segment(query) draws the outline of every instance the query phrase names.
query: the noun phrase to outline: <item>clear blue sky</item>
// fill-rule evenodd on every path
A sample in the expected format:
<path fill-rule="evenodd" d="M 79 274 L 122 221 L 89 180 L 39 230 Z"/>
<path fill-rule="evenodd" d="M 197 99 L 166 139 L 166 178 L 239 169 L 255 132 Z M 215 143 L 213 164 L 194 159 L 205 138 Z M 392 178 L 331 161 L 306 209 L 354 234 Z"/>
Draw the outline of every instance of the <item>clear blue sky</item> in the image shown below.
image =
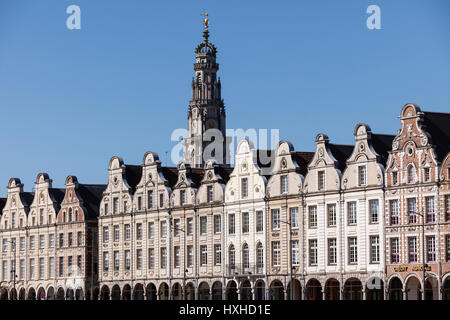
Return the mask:
<path fill-rule="evenodd" d="M 75 174 L 81 183 L 106 183 L 108 161 L 114 155 L 121 155 L 127 163 L 141 164 L 144 153 L 149 150 L 158 152 L 164 163 L 165 152 L 171 149 L 170 135 L 175 128 L 185 128 L 195 47 L 202 39 L 202 11 L 205 7 L 210 15 L 211 40 L 218 48 L 218 59 L 229 128 L 278 128 L 282 139 L 290 140 L 297 150 L 314 150 L 314 138 L 318 132 L 327 133 L 333 143 L 353 143 L 353 127 L 361 121 L 370 124 L 374 132 L 395 134 L 399 126 L 398 114 L 405 103 L 414 102 L 426 110 L 450 112 L 450 1 L 315 0 L 305 1 L 228 1 L 60 0 L 0 0 L 0 135 L 2 143 L 0 161 L 0 196 L 5 196 L 8 178 L 18 176 L 30 191 L 39 172 L 48 172 L 56 187 L 63 187 L 66 175 Z M 80 5 L 82 14 L 82 30 L 66 29 L 66 8 L 72 4 Z M 368 30 L 366 9 L 371 3 L 381 7 L 382 30 Z"/>

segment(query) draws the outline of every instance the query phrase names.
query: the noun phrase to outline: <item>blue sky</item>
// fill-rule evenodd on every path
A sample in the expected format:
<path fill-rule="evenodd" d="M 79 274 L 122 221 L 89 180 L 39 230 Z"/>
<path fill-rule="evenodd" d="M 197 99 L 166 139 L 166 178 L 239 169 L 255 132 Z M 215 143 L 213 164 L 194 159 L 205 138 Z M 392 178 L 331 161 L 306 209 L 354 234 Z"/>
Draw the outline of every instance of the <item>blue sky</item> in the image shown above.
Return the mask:
<path fill-rule="evenodd" d="M 73 173 L 83 183 L 106 183 L 108 161 L 114 155 L 122 156 L 126 163 L 141 164 L 144 153 L 149 150 L 156 151 L 165 164 L 165 152 L 172 148 L 171 133 L 175 128 L 185 128 L 195 48 L 202 39 L 202 11 L 205 7 L 211 16 L 210 39 L 218 48 L 218 59 L 229 128 L 275 128 L 280 130 L 280 138 L 290 140 L 297 150 L 314 150 L 314 138 L 318 132 L 327 133 L 333 143 L 353 143 L 353 128 L 360 122 L 368 123 L 374 132 L 395 134 L 399 126 L 398 116 L 403 105 L 409 102 L 417 103 L 425 110 L 450 112 L 450 1 L 319 0 L 303 1 L 228 1 L 60 0 L 0 0 L 0 135 L 2 143 L 0 162 L 0 196 L 5 196 L 9 177 L 19 177 L 28 191 L 32 189 L 38 172 L 48 172 L 56 187 L 62 187 L 66 176 Z M 68 30 L 66 9 L 71 3 L 81 7 L 81 30 Z M 381 30 L 368 30 L 366 8 L 374 3 L 381 8 Z"/>

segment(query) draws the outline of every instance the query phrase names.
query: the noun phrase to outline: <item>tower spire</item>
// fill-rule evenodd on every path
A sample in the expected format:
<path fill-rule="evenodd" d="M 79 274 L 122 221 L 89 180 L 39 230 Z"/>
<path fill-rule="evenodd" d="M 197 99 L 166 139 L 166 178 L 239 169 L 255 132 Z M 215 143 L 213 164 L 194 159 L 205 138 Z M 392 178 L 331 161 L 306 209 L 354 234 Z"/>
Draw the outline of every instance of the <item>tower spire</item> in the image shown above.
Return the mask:
<path fill-rule="evenodd" d="M 203 41 L 197 47 L 195 51 L 196 57 L 194 65 L 194 71 L 195 75 L 192 81 L 192 97 L 189 103 L 188 114 L 188 137 L 183 140 L 184 150 L 184 161 L 194 167 L 203 167 L 206 161 L 211 159 L 216 161 L 219 164 L 227 164 L 228 148 L 225 142 L 226 138 L 225 113 L 224 103 L 221 94 L 221 84 L 217 77 L 217 73 L 219 69 L 219 65 L 216 61 L 217 50 L 213 44 L 209 42 L 209 22 L 208 13 L 204 12 L 202 15 L 204 28 L 203 33 Z M 217 133 L 222 134 L 223 144 L 216 139 Z M 210 140 L 212 135 L 214 140 Z M 219 149 L 218 144 L 222 144 Z M 209 145 L 214 142 L 214 145 Z"/>

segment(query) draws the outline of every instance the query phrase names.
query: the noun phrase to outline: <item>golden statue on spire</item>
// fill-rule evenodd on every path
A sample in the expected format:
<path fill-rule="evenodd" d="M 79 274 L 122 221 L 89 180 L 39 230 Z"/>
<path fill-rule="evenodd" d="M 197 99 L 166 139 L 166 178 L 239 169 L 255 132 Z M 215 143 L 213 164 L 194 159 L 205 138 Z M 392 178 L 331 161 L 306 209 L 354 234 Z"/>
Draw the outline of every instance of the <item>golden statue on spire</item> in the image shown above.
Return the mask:
<path fill-rule="evenodd" d="M 209 26 L 209 21 L 208 14 L 205 10 L 203 14 L 200 14 L 204 17 L 206 18 L 203 21 L 206 31 L 207 30 Z"/>

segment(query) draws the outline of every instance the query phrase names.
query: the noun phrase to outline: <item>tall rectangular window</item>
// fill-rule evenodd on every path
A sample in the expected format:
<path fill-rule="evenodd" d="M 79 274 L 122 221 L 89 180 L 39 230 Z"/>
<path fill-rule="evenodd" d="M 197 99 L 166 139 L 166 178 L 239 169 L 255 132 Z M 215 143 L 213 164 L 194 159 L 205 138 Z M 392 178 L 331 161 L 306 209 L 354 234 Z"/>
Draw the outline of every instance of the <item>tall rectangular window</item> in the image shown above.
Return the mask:
<path fill-rule="evenodd" d="M 298 207 L 292 207 L 294 208 L 290 208 L 290 220 L 291 228 L 294 229 L 298 228 L 299 226 L 299 220 L 298 222 L 299 216 L 298 211 Z"/>
<path fill-rule="evenodd" d="M 119 270 L 120 262 L 119 251 L 114 251 L 113 254 L 114 266 L 114 270 L 118 271 Z"/>
<path fill-rule="evenodd" d="M 139 196 L 137 198 L 137 210 L 141 211 L 142 209 L 142 198 L 143 197 Z"/>
<path fill-rule="evenodd" d="M 34 250 L 35 248 L 35 236 L 33 235 L 31 236 L 30 237 L 30 250 Z"/>
<path fill-rule="evenodd" d="M 348 225 L 353 225 L 357 223 L 357 203 L 354 201 L 347 203 Z"/>
<path fill-rule="evenodd" d="M 71 256 L 68 257 L 68 263 L 67 265 L 68 269 L 67 267 L 68 275 L 69 277 L 73 275 L 73 271 L 71 267 L 70 269 L 69 266 L 72 266 L 73 262 L 73 257 Z"/>
<path fill-rule="evenodd" d="M 49 257 L 49 278 L 53 279 L 55 276 L 55 262 L 54 257 Z"/>
<path fill-rule="evenodd" d="M 391 258 L 391 263 L 394 264 L 399 263 L 400 261 L 400 253 L 399 238 L 391 238 L 390 240 Z"/>
<path fill-rule="evenodd" d="M 214 257 L 215 255 L 214 261 L 214 265 L 219 266 L 217 265 L 221 265 L 221 244 L 215 244 L 214 247 Z"/>
<path fill-rule="evenodd" d="M 142 223 L 137 223 L 136 226 L 136 238 L 137 240 L 141 240 L 142 238 Z"/>
<path fill-rule="evenodd" d="M 44 235 L 40 235 L 39 238 L 39 247 L 40 249 L 44 249 L 45 245 L 45 237 Z"/>
<path fill-rule="evenodd" d="M 310 266 L 316 266 L 318 262 L 318 252 L 317 241 L 316 239 L 312 239 L 310 240 L 309 241 L 309 262 Z"/>
<path fill-rule="evenodd" d="M 426 218 L 426 222 L 429 223 L 435 222 L 435 218 L 434 201 L 434 197 L 432 196 L 428 196 L 430 197 L 425 197 L 425 202 Z"/>
<path fill-rule="evenodd" d="M 72 247 L 73 245 L 73 234 L 74 233 L 70 232 L 68 234 L 68 247 Z"/>
<path fill-rule="evenodd" d="M 161 247 L 161 256 L 160 261 L 161 259 L 160 263 L 161 261 L 160 265 L 162 269 L 165 269 L 167 266 L 167 248 L 163 247 L 162 249 Z"/>
<path fill-rule="evenodd" d="M 154 269 L 155 265 L 155 256 L 154 252 L 155 252 L 154 248 L 149 248 L 148 251 L 149 251 L 148 256 L 148 262 L 149 266 L 148 264 L 149 269 Z"/>
<path fill-rule="evenodd" d="M 117 241 L 119 241 L 120 236 L 119 225 L 114 225 L 114 239 L 115 243 Z"/>
<path fill-rule="evenodd" d="M 136 268 L 137 270 L 141 270 L 142 268 L 142 249 L 137 249 L 136 252 Z"/>
<path fill-rule="evenodd" d="M 309 206 L 308 209 L 308 216 L 309 228 L 316 228 L 317 226 L 317 206 Z"/>
<path fill-rule="evenodd" d="M 206 235 L 207 233 L 207 218 L 206 216 L 202 216 L 201 218 L 200 216 L 200 234 L 202 235 Z"/>
<path fill-rule="evenodd" d="M 369 200 L 369 201 L 370 219 L 371 223 L 377 223 L 379 214 L 378 213 L 379 208 L 379 204 L 378 200 Z"/>
<path fill-rule="evenodd" d="M 181 228 L 180 230 L 180 219 L 174 219 L 173 221 L 173 225 L 174 235 L 175 237 L 179 236 Z"/>
<path fill-rule="evenodd" d="M 291 243 L 291 254 L 292 264 L 293 266 L 297 266 L 300 264 L 299 259 L 299 241 L 297 240 L 292 240 Z"/>
<path fill-rule="evenodd" d="M 58 273 L 59 277 L 63 277 L 64 275 L 64 257 L 59 257 Z M 107 271 L 107 268 L 104 270 Z"/>
<path fill-rule="evenodd" d="M 219 215 L 214 215 L 214 233 L 217 234 L 221 233 L 221 216 Z"/>
<path fill-rule="evenodd" d="M 380 261 L 380 249 L 379 236 L 377 235 L 375 236 L 370 236 L 370 243 L 371 247 L 370 254 L 370 259 L 371 263 L 379 263 Z"/>
<path fill-rule="evenodd" d="M 80 231 L 78 232 L 77 233 L 77 246 L 82 246 L 82 232 Z"/>
<path fill-rule="evenodd" d="M 367 183 L 367 176 L 366 171 L 366 167 L 365 165 L 363 166 L 358 166 L 358 185 L 361 186 L 365 186 Z"/>
<path fill-rule="evenodd" d="M 241 197 L 243 198 L 247 198 L 248 196 L 248 178 L 242 178 L 241 181 Z"/>
<path fill-rule="evenodd" d="M 435 237 L 433 236 L 427 236 L 426 239 L 427 260 L 428 262 L 432 262 L 436 261 L 436 250 Z"/>
<path fill-rule="evenodd" d="M 61 233 L 59 235 L 59 247 L 62 248 L 64 247 L 64 235 L 65 234 Z M 31 243 L 30 246 L 31 248 Z"/>
<path fill-rule="evenodd" d="M 337 242 L 336 238 L 332 238 L 328 239 L 328 263 L 329 265 L 333 265 L 337 264 Z"/>
<path fill-rule="evenodd" d="M 154 222 L 149 222 L 148 225 L 148 235 L 149 239 L 153 239 L 155 235 L 155 233 Z"/>
<path fill-rule="evenodd" d="M 281 194 L 287 194 L 288 192 L 288 177 L 287 175 L 283 175 L 282 177 L 281 175 Z"/>
<path fill-rule="evenodd" d="M 186 204 L 186 191 L 184 190 L 180 190 L 180 206 L 184 206 L 182 205 Z"/>
<path fill-rule="evenodd" d="M 202 266 L 206 266 L 207 264 L 207 246 L 205 245 L 201 245 L 200 247 L 200 251 L 201 255 L 200 264 Z"/>
<path fill-rule="evenodd" d="M 409 223 L 412 224 L 418 223 L 417 222 L 416 203 L 416 199 L 414 198 L 411 198 L 407 199 L 408 218 Z"/>
<path fill-rule="evenodd" d="M 280 242 L 278 241 L 273 241 L 272 244 L 272 263 L 273 267 L 279 267 L 281 264 L 281 255 Z"/>
<path fill-rule="evenodd" d="M 424 168 L 424 182 L 429 182 L 431 180 L 430 169 L 431 168 Z"/>
<path fill-rule="evenodd" d="M 36 279 L 35 278 L 35 259 L 33 258 L 32 257 L 29 261 L 29 268 L 30 266 L 29 274 L 29 278 L 32 280 Z"/>
<path fill-rule="evenodd" d="M 391 225 L 395 225 L 399 224 L 399 211 L 398 200 L 391 200 L 389 201 L 390 215 L 390 223 Z"/>
<path fill-rule="evenodd" d="M 249 231 L 249 213 L 247 212 L 243 212 L 242 215 L 242 233 L 248 233 Z"/>
<path fill-rule="evenodd" d="M 26 240 L 25 242 L 25 237 L 21 237 L 20 240 L 20 251 L 24 251 L 25 250 Z M 53 236 L 53 241 L 54 239 L 54 235 L 52 234 L 50 234 L 50 237 Z M 53 248 L 53 246 L 48 246 L 51 248 Z"/>
<path fill-rule="evenodd" d="M 187 248 L 187 265 L 188 267 L 192 267 L 193 265 L 193 247 L 192 245 L 188 245 Z"/>
<path fill-rule="evenodd" d="M 113 197 L 113 213 L 115 214 L 119 212 L 119 198 L 115 197 L 114 199 Z"/>
<path fill-rule="evenodd" d="M 336 204 L 328 204 L 327 207 L 327 217 L 328 227 L 335 227 L 336 225 Z"/>
<path fill-rule="evenodd" d="M 320 170 L 319 172 L 318 170 L 318 190 L 323 190 L 325 187 L 325 172 L 324 170 Z"/>
<path fill-rule="evenodd" d="M 125 224 L 124 227 L 124 239 L 125 241 L 129 241 L 131 238 L 131 228 L 130 224 Z"/>
<path fill-rule="evenodd" d="M 398 173 L 397 171 L 393 171 L 392 174 L 392 183 L 393 185 L 397 185 L 398 183 Z"/>
<path fill-rule="evenodd" d="M 213 186 L 207 186 L 207 202 L 213 202 L 214 200 L 214 191 Z"/>
<path fill-rule="evenodd" d="M 450 221 L 450 195 L 446 195 L 445 198 L 445 221 Z"/>
<path fill-rule="evenodd" d="M 180 266 L 180 247 L 178 246 L 174 246 L 174 268 L 179 268 Z"/>
<path fill-rule="evenodd" d="M 280 213 L 279 209 L 273 209 L 271 210 L 272 222 L 272 230 L 279 230 L 280 228 Z"/>
<path fill-rule="evenodd" d="M 263 211 L 256 211 L 256 232 L 262 232 L 264 228 L 263 229 L 264 222 Z"/>
<path fill-rule="evenodd" d="M 109 269 L 109 252 L 103 252 L 103 267 L 104 271 L 108 271 Z M 62 258 L 61 256 L 60 260 Z"/>
<path fill-rule="evenodd" d="M 446 243 L 446 261 L 449 262 L 450 260 L 450 235 L 446 235 L 445 239 Z"/>
<path fill-rule="evenodd" d="M 103 229 L 103 242 L 105 243 L 109 241 L 109 230 L 107 226 L 104 226 Z"/>
<path fill-rule="evenodd" d="M 357 263 L 357 238 L 355 237 L 349 237 L 348 240 L 348 244 L 349 260 L 349 264 L 353 264 Z"/>
<path fill-rule="evenodd" d="M 3 261 L 2 264 L 2 277 L 3 281 L 7 281 L 9 280 L 9 276 L 8 261 Z"/>
<path fill-rule="evenodd" d="M 192 235 L 193 231 L 193 219 L 191 218 L 187 218 L 187 235 Z"/>
<path fill-rule="evenodd" d="M 229 224 L 228 228 L 229 234 L 234 234 L 235 232 L 235 215 L 233 214 L 229 214 L 229 218 L 228 220 Z"/>
<path fill-rule="evenodd" d="M 45 259 L 41 257 L 40 259 L 39 257 L 39 279 L 44 279 L 45 265 L 44 260 Z"/>
<path fill-rule="evenodd" d="M 19 278 L 20 280 L 24 280 L 25 276 L 25 260 L 23 259 L 20 260 L 20 265 Z"/>
<path fill-rule="evenodd" d="M 410 263 L 414 263 L 418 261 L 417 246 L 417 238 L 415 237 L 408 237 L 408 247 L 409 261 Z"/>
<path fill-rule="evenodd" d="M 162 193 L 160 194 L 159 195 L 159 206 L 161 209 L 164 205 L 164 194 Z"/>
<path fill-rule="evenodd" d="M 161 237 L 165 238 L 166 236 L 167 238 L 167 224 L 166 220 L 162 220 L 164 221 L 161 221 L 160 227 L 160 231 Z"/>
<path fill-rule="evenodd" d="M 148 209 L 152 209 L 153 207 L 154 200 L 153 197 L 154 197 L 153 190 L 149 190 L 147 194 L 147 201 Z"/>

